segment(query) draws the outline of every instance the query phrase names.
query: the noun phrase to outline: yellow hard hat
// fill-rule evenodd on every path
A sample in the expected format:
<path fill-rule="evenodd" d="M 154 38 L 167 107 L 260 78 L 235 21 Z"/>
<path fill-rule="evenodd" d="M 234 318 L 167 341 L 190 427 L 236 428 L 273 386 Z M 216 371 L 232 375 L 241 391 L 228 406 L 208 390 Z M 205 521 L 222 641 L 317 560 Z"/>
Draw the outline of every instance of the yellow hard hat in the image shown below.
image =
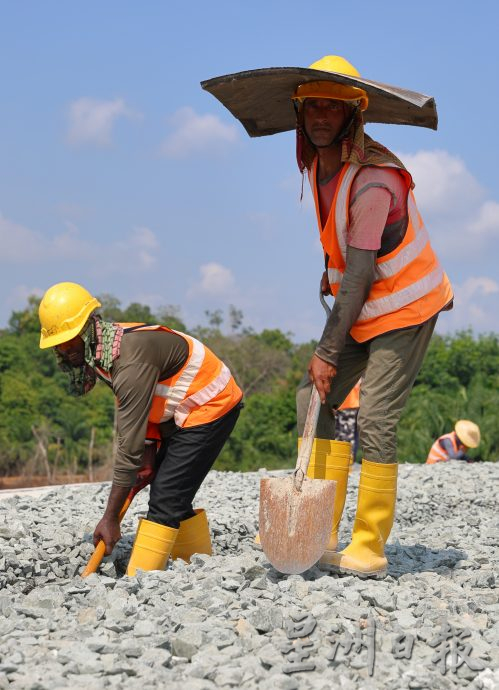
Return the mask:
<path fill-rule="evenodd" d="M 351 85 L 347 85 L 328 81 L 316 81 L 302 84 L 297 87 L 291 98 L 301 104 L 305 98 L 326 98 L 351 102 L 358 102 L 361 111 L 365 111 L 368 106 L 368 97 L 365 90 Z M 354 66 L 343 57 L 328 55 L 311 64 L 308 69 L 317 70 L 347 75 L 353 77 L 360 77 L 360 74 Z"/>
<path fill-rule="evenodd" d="M 480 443 L 481 436 L 480 429 L 478 425 L 469 420 L 458 420 L 455 425 L 455 432 L 464 445 L 470 448 L 476 448 Z"/>
<path fill-rule="evenodd" d="M 42 299 L 39 308 L 39 316 L 41 327 L 40 348 L 43 349 L 56 346 L 70 340 L 80 333 L 92 312 L 102 304 L 90 294 L 85 288 L 78 284 L 70 282 L 61 282 L 48 289 Z"/>

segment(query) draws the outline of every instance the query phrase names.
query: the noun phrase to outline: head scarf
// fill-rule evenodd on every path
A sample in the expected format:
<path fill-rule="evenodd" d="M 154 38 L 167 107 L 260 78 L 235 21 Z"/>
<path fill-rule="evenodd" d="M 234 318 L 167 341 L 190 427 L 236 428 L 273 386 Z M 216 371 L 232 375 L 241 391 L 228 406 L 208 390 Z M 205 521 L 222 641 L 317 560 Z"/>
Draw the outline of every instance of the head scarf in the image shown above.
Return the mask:
<path fill-rule="evenodd" d="M 79 335 L 82 339 L 84 344 L 84 364 L 79 367 L 73 367 L 54 349 L 58 365 L 69 377 L 69 391 L 71 395 L 80 396 L 89 392 L 94 386 L 96 382 L 96 367 L 109 373 L 115 359 L 119 357 L 121 341 L 123 334 L 123 328 L 117 324 L 104 321 L 97 315 L 92 315 Z"/>

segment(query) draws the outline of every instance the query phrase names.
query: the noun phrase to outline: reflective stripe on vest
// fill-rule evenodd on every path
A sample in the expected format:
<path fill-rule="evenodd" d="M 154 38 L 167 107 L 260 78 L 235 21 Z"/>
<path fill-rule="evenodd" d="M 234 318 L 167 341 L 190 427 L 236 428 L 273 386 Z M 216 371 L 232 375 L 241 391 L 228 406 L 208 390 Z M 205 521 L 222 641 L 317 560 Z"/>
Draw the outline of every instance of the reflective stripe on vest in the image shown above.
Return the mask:
<path fill-rule="evenodd" d="M 458 442 L 457 444 L 456 436 L 454 432 L 450 432 L 439 437 L 433 444 L 428 455 L 426 462 L 428 464 L 433 464 L 440 462 L 448 461 L 449 459 L 447 452 L 443 449 L 439 442 L 445 439 L 449 439 L 452 443 L 455 453 L 457 453 L 459 449 Z"/>
<path fill-rule="evenodd" d="M 198 409 L 217 399 L 228 386 L 231 381 L 233 382 L 227 402 L 230 408 L 236 404 L 242 395 L 227 366 L 197 339 L 181 332 L 161 326 L 147 326 L 135 330 L 166 330 L 175 333 L 185 339 L 189 346 L 189 355 L 183 368 L 173 376 L 168 379 L 159 382 L 156 386 L 149 419 L 153 423 L 159 424 L 174 418 L 175 424 L 181 428 L 185 425 L 189 416 Z M 211 413 L 207 411 L 201 415 L 198 423 L 206 423 L 220 417 L 220 409 Z M 222 404 L 221 409 L 223 415 L 227 410 Z M 209 367 L 210 373 L 204 371 Z M 217 373 L 213 375 L 213 371 L 218 369 Z M 162 405 L 157 405 L 160 400 Z M 195 386 L 201 384 L 199 388 Z"/>
<path fill-rule="evenodd" d="M 409 188 L 407 202 L 408 226 L 404 238 L 392 252 L 376 260 L 374 280 L 370 293 L 351 331 L 352 337 L 361 342 L 387 331 L 421 323 L 440 311 L 452 298 L 452 292 L 447 277 L 431 247 L 428 234 L 417 208 L 413 194 Z M 346 163 L 341 171 L 336 192 L 328 218 L 323 228 L 321 223 L 316 180 L 317 161 L 314 161 L 309 177 L 316 205 L 317 216 L 325 255 L 329 258 L 327 270 L 331 291 L 336 297 L 341 284 L 346 263 L 350 191 L 355 177 L 362 166 Z M 410 305 L 414 307 L 402 315 L 403 310 Z"/>
<path fill-rule="evenodd" d="M 190 354 L 186 363 L 174 385 L 166 385 L 163 383 L 157 383 L 154 395 L 166 399 L 163 417 L 158 421 L 163 422 L 169 420 L 175 415 L 177 407 L 186 397 L 187 393 L 195 378 L 199 372 L 205 356 L 205 346 L 196 339 L 176 331 L 173 331 L 187 340 L 187 342 L 191 341 Z"/>
<path fill-rule="evenodd" d="M 136 324 L 119 324 L 125 328 L 133 327 L 133 332 L 139 331 L 160 330 L 174 333 L 182 337 L 188 344 L 189 352 L 186 362 L 179 372 L 166 379 L 159 381 L 156 385 L 149 415 L 149 424 L 156 425 L 174 418 L 177 426 L 184 427 L 190 416 L 197 417 L 190 425 L 207 423 L 217 419 L 230 410 L 242 398 L 242 393 L 232 376 L 228 367 L 197 339 L 191 336 L 164 326 L 156 325 L 152 326 Z M 111 381 L 110 375 L 96 367 L 97 373 L 107 381 Z M 216 403 L 212 406 L 204 407 L 209 403 Z"/>
<path fill-rule="evenodd" d="M 227 385 L 231 378 L 231 373 L 227 366 L 222 363 L 222 367 L 218 376 L 210 383 L 200 390 L 184 400 L 178 407 L 175 413 L 175 420 L 178 426 L 182 426 L 193 408 L 200 407 L 216 397 Z"/>

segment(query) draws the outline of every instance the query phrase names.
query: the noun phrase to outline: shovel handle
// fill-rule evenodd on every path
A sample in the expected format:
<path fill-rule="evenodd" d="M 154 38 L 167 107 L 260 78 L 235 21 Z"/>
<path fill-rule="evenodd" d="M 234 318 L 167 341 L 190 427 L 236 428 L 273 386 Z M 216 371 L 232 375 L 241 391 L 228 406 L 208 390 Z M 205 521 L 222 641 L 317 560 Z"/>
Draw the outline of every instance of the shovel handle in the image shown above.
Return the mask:
<path fill-rule="evenodd" d="M 318 391 L 315 385 L 313 385 L 301 443 L 294 474 L 294 481 L 295 487 L 299 492 L 308 468 L 319 415 L 321 407 L 321 403 Z"/>
<path fill-rule="evenodd" d="M 328 304 L 322 291 L 322 289 L 320 289 L 320 293 L 319 294 L 321 303 L 326 313 L 327 317 L 329 317 L 331 313 L 332 309 L 331 308 Z"/>
<path fill-rule="evenodd" d="M 103 540 L 100 540 L 94 550 L 94 551 L 81 575 L 83 578 L 88 576 L 96 571 L 100 565 L 106 553 L 106 546 Z M 129 507 L 135 494 L 131 491 L 128 495 L 120 511 L 118 518 L 120 524 Z"/>
<path fill-rule="evenodd" d="M 319 415 L 321 407 L 320 397 L 315 385 L 313 385 L 302 438 L 302 442 L 300 448 L 294 473 L 294 484 L 297 491 L 300 491 L 308 468 Z M 332 311 L 326 300 L 322 290 L 322 282 L 319 292 L 320 300 L 328 318 Z"/>

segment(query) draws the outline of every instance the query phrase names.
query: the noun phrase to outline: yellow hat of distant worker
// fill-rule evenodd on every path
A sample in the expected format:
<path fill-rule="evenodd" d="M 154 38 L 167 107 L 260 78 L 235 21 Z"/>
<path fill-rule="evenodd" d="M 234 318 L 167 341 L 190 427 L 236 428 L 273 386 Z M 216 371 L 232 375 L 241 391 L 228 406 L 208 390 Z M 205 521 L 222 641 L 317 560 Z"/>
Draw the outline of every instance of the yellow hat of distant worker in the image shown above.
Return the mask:
<path fill-rule="evenodd" d="M 470 448 L 476 448 L 480 444 L 481 436 L 479 426 L 470 420 L 458 420 L 455 425 L 455 432 L 464 445 Z"/>

